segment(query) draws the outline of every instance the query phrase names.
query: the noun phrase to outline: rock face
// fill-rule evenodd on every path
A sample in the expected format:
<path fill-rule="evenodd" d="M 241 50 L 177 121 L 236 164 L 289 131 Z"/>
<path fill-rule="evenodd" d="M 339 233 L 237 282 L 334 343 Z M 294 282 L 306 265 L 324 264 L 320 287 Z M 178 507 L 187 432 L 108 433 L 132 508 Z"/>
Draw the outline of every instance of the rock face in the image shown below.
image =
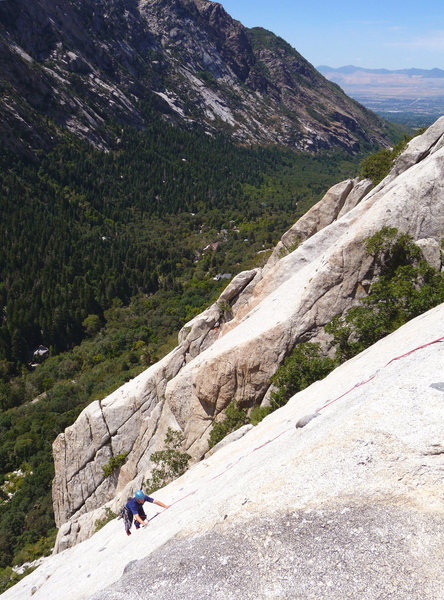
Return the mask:
<path fill-rule="evenodd" d="M 81 514 L 94 510 L 112 497 L 117 489 L 123 488 L 140 473 L 140 481 L 149 469 L 150 454 L 162 446 L 168 427 L 179 428 L 176 416 L 165 403 L 166 384 L 176 376 L 183 367 L 215 340 L 224 319 L 224 304 L 235 300 L 255 277 L 256 270 L 241 273 L 231 281 L 220 297 L 219 301 L 187 324 L 180 333 L 179 346 L 163 359 L 103 400 L 94 402 L 83 411 L 74 425 L 58 436 L 53 445 L 56 474 L 53 484 L 54 509 L 57 523 L 60 527 L 70 518 L 75 521 Z M 128 460 L 120 470 L 118 478 L 114 477 L 105 478 L 102 467 L 108 463 L 109 458 L 128 452 Z M 60 548 L 64 547 L 79 529 L 68 524 L 60 531 L 60 537 L 65 538 Z M 82 535 L 90 535 L 94 529 L 82 527 Z"/>
<path fill-rule="evenodd" d="M 356 206 L 369 191 L 373 186 L 371 180 L 347 180 L 332 187 L 323 198 L 321 202 L 312 207 L 300 220 L 296 222 L 292 228 L 286 232 L 274 250 L 271 257 L 266 266 L 266 271 L 284 256 L 294 250 L 303 242 L 344 214 Z"/>
<path fill-rule="evenodd" d="M 13 150 L 24 151 L 51 144 L 57 132 L 47 119 L 104 149 L 116 138 L 107 127 L 112 120 L 143 129 L 151 118 L 160 118 L 184 125 L 199 126 L 211 133 L 222 131 L 241 143 L 275 143 L 312 151 L 334 147 L 354 151 L 362 141 L 387 143 L 386 126 L 383 121 L 346 96 L 340 89 L 322 76 L 299 54 L 281 39 L 261 28 L 247 29 L 228 15 L 220 4 L 206 0 L 61 0 L 56 3 L 46 0 L 17 0 L 13 2 L 0 2 L 0 61 L 5 92 L 0 100 L 0 134 Z M 141 106 L 150 106 L 149 115 Z"/>
<path fill-rule="evenodd" d="M 2 600 L 73 600 L 137 600 L 155 595 L 159 600 L 176 600 L 180 598 L 226 599 L 313 598 L 320 600 L 395 598 L 399 600 L 443 600 L 444 520 L 443 482 L 444 454 L 444 386 L 442 368 L 444 357 L 444 304 L 410 322 L 292 398 L 288 403 L 238 439 L 192 467 L 186 474 L 154 495 L 171 506 L 150 522 L 149 526 L 126 537 L 122 522 L 115 519 L 83 543 L 46 559 L 39 568 L 2 595 Z M 294 427 L 306 414 L 319 414 L 302 428 Z M 150 518 L 156 514 L 152 504 L 146 509 Z"/>
<path fill-rule="evenodd" d="M 314 339 L 334 316 L 343 312 L 362 294 L 372 275 L 373 259 L 365 252 L 365 240 L 387 224 L 411 235 L 437 267 L 441 267 L 440 245 L 444 230 L 444 117 L 422 136 L 412 141 L 386 180 L 369 192 L 367 182 L 347 181 L 335 187 L 287 233 L 266 267 L 237 275 L 217 302 L 183 328 L 178 347 L 162 360 L 103 400 L 87 407 L 73 425 L 54 442 L 55 477 L 53 487 L 54 508 L 59 531 L 57 550 L 62 549 L 91 535 L 104 502 L 115 511 L 149 473 L 151 453 L 162 447 L 168 427 L 181 430 L 185 437 L 185 449 L 196 462 L 208 451 L 208 435 L 213 422 L 234 399 L 246 408 L 260 403 L 270 386 L 270 379 L 284 358 L 298 342 Z M 128 451 L 127 463 L 114 475 L 105 480 L 102 469 L 110 457 Z M 295 238 L 300 245 L 292 251 Z"/>

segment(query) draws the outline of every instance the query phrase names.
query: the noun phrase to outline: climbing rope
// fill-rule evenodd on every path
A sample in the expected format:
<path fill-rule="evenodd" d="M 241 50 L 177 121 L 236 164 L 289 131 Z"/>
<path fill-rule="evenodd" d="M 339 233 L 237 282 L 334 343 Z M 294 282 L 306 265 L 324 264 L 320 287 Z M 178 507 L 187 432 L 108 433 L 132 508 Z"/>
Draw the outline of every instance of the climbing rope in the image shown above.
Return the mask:
<path fill-rule="evenodd" d="M 378 369 L 375 373 L 366 380 L 358 383 L 342 394 L 336 398 L 328 402 L 320 408 L 314 412 L 318 413 L 328 406 L 332 404 L 351 392 L 355 389 L 361 386 L 366 384 L 375 378 L 379 372 L 387 367 L 392 363 L 413 353 L 419 350 L 429 346 L 444 341 L 444 336 L 439 338 L 427 343 L 420 346 L 416 347 L 409 351 L 393 358 L 382 367 L 382 369 Z"/>
<path fill-rule="evenodd" d="M 318 416 L 322 410 L 349 394 L 355 389 L 368 383 L 376 377 L 379 372 L 387 367 L 392 363 L 419 350 L 434 344 L 444 341 L 444 336 L 417 347 L 403 354 L 390 359 L 382 368 L 377 370 L 374 374 L 367 379 L 356 384 L 346 391 L 337 397 L 331 400 L 315 411 L 313 415 L 300 419 L 299 422 L 304 421 L 305 420 L 304 424 L 308 423 L 313 417 Z M 240 457 L 235 461 L 231 463 L 222 471 L 209 480 L 212 481 L 218 478 L 228 471 L 245 458 L 268 445 L 288 432 L 293 430 L 293 426 L 286 429 L 267 441 L 251 450 L 249 453 Z M 174 501 L 168 508 L 169 508 L 184 500 L 197 492 L 199 489 L 198 487 L 184 496 Z M 165 509 L 160 511 L 149 520 L 162 513 L 169 509 Z"/>

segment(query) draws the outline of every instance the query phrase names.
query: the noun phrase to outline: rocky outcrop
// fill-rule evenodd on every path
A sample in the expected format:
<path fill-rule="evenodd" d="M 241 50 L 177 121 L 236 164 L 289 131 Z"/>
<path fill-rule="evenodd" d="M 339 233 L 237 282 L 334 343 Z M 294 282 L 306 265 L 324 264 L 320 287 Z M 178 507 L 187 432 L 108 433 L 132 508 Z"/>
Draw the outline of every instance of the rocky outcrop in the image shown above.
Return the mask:
<path fill-rule="evenodd" d="M 286 232 L 274 250 L 266 266 L 266 270 L 278 262 L 282 257 L 296 249 L 300 244 L 319 231 L 329 225 L 335 220 L 356 206 L 369 191 L 374 186 L 370 180 L 356 180 L 347 180 L 337 184 L 329 190 L 320 203 L 318 203 L 314 206 Z"/>
<path fill-rule="evenodd" d="M 17 0 L 13 2 L 0 2 L 0 61 L 5 92 L 0 99 L 0 132 L 5 144 L 16 152 L 51 145 L 57 137 L 57 128 L 48 126 L 48 120 L 101 148 L 109 147 L 116 141 L 111 126 L 112 121 L 142 129 L 152 117 L 144 115 L 142 103 L 161 119 L 177 124 L 198 126 L 213 134 L 221 131 L 241 143 L 273 143 L 311 151 L 333 147 L 356 151 L 362 141 L 388 144 L 386 125 L 383 121 L 350 99 L 319 73 L 300 55 L 281 39 L 263 29 L 248 29 L 228 15 L 220 4 L 206 0 L 119 0 L 95 1 L 60 0 L 56 3 L 45 0 Z"/>
<path fill-rule="evenodd" d="M 218 336 L 230 302 L 234 303 L 258 272 L 253 270 L 238 275 L 231 281 L 215 304 L 189 322 L 179 333 L 179 346 L 160 361 L 101 401 L 95 401 L 83 411 L 75 423 L 56 438 L 53 447 L 56 474 L 53 483 L 54 510 L 56 523 L 59 527 L 70 518 L 75 520 L 84 513 L 92 511 L 103 504 L 138 476 L 142 477 L 150 468 L 149 458 L 153 451 L 162 447 L 168 427 L 179 428 L 177 417 L 164 402 L 167 383 L 174 378 L 185 365 L 212 344 Z M 111 458 L 125 453 L 129 458 L 116 476 L 104 477 L 103 468 Z M 60 535 L 67 531 L 71 536 L 78 528 L 65 527 Z M 85 536 L 85 527 L 81 533 Z"/>
<path fill-rule="evenodd" d="M 151 520 L 148 527 L 126 537 L 122 522 L 114 519 L 88 540 L 57 555 L 46 558 L 41 566 L 2 595 L 2 600 L 66 600 L 137 600 L 155 595 L 159 600 L 233 598 L 313 598 L 320 600 L 395 598 L 399 600 L 442 600 L 444 585 L 443 563 L 444 510 L 443 491 L 444 445 L 442 426 L 444 419 L 444 384 L 442 374 L 444 355 L 444 304 L 420 316 L 293 397 L 287 404 L 236 440 L 188 470 L 186 474 L 155 494 L 156 498 L 172 506 Z M 318 414 L 302 428 L 294 427 L 307 415 Z M 156 507 L 150 504 L 146 509 L 149 518 L 156 516 Z"/>
<path fill-rule="evenodd" d="M 373 274 L 373 258 L 366 253 L 365 240 L 388 224 L 410 234 L 436 267 L 441 267 L 440 245 L 444 232 L 444 148 L 437 144 L 444 132 L 443 117 L 427 133 L 411 143 L 395 167 L 399 172 L 363 196 L 369 183 L 351 180 L 334 187 L 317 206 L 298 222 L 293 230 L 307 237 L 292 252 L 285 235 L 281 244 L 287 254 L 274 253 L 266 268 L 241 274 L 234 279 L 216 303 L 184 327 L 180 335 L 178 347 L 161 361 L 103 400 L 87 407 L 74 424 L 54 442 L 55 476 L 53 490 L 55 515 L 59 527 L 69 519 L 73 524 L 59 531 L 58 549 L 89 536 L 95 519 L 102 509 L 92 510 L 106 502 L 115 510 L 150 471 L 150 455 L 162 446 L 168 426 L 181 430 L 185 438 L 185 449 L 196 462 L 208 451 L 208 436 L 213 421 L 218 419 L 231 401 L 236 400 L 245 408 L 261 403 L 270 384 L 270 378 L 289 351 L 299 342 L 314 338 L 332 317 L 345 311 L 363 293 Z M 105 480 L 102 469 L 110 457 L 128 451 L 127 463 L 113 476 Z M 424 155 L 423 160 L 407 159 L 413 147 Z M 345 212 L 348 200 L 353 208 Z"/>

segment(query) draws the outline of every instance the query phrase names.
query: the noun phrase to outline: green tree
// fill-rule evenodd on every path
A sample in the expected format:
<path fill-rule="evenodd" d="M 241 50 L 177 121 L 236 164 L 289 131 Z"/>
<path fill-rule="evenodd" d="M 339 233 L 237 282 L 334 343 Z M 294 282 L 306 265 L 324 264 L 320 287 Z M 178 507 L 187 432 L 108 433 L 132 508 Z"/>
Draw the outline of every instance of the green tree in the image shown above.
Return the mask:
<path fill-rule="evenodd" d="M 360 177 L 369 179 L 376 185 L 386 177 L 390 171 L 396 159 L 404 149 L 411 138 L 405 136 L 391 149 L 383 148 L 368 156 L 361 162 L 359 174 Z"/>
<path fill-rule="evenodd" d="M 90 314 L 83 320 L 82 325 L 85 331 L 87 336 L 91 337 L 98 333 L 102 327 L 102 323 L 100 317 L 95 314 Z"/>
<path fill-rule="evenodd" d="M 238 429 L 249 422 L 249 419 L 246 410 L 241 408 L 238 402 L 234 401 L 227 406 L 224 414 L 224 418 L 220 421 L 214 421 L 213 424 L 209 439 L 209 447 L 212 448 L 220 441 L 230 433 Z"/>
<path fill-rule="evenodd" d="M 278 408 L 286 404 L 291 397 L 298 392 L 304 389 L 316 381 L 322 379 L 335 368 L 337 363 L 331 358 L 322 355 L 319 343 L 305 342 L 297 345 L 291 354 L 287 357 L 272 378 L 272 382 L 277 389 L 271 393 L 272 408 Z"/>
<path fill-rule="evenodd" d="M 360 300 L 359 304 L 349 309 L 345 315 L 337 315 L 324 329 L 332 335 L 338 359 L 342 361 L 350 358 L 395 330 L 408 321 L 444 301 L 444 275 L 431 267 L 428 263 L 421 259 L 419 248 L 414 244 L 410 236 L 398 233 L 396 229 L 384 228 L 368 240 L 367 249 L 375 257 L 375 268 L 380 274 L 372 285 L 368 295 Z"/>
<path fill-rule="evenodd" d="M 184 439 L 182 432 L 168 428 L 164 441 L 165 445 L 164 449 L 153 453 L 150 459 L 152 463 L 156 465 L 152 471 L 151 476 L 144 484 L 149 494 L 164 486 L 178 477 L 186 471 L 191 456 L 187 453 L 181 450 Z"/>
<path fill-rule="evenodd" d="M 111 457 L 106 465 L 102 467 L 102 470 L 105 478 L 109 477 L 113 473 L 117 470 L 124 464 L 125 464 L 128 453 L 129 452 L 125 452 Z"/>

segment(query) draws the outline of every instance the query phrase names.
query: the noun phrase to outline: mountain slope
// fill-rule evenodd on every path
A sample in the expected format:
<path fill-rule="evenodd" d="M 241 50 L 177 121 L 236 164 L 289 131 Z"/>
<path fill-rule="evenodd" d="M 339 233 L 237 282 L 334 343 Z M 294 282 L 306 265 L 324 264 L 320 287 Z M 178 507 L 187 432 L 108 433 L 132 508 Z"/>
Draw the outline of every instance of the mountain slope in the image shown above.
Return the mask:
<path fill-rule="evenodd" d="M 442 482 L 443 455 L 442 425 L 444 417 L 443 386 L 440 376 L 444 355 L 443 336 L 444 304 L 412 321 L 330 374 L 327 378 L 310 386 L 240 439 L 217 452 L 154 496 L 171 505 L 146 527 L 127 538 L 121 521 L 113 520 L 90 539 L 45 561 L 43 565 L 3 595 L 4 600 L 56 600 L 62 595 L 67 600 L 133 600 L 154 594 L 161 600 L 184 598 L 286 598 L 309 597 L 310 592 L 318 600 L 335 600 L 346 597 L 368 600 L 392 596 L 400 600 L 442 600 L 444 545 Z M 302 429 L 294 426 L 303 416 L 319 411 L 318 416 Z M 157 513 L 150 505 L 149 518 Z"/>
<path fill-rule="evenodd" d="M 108 500 L 113 509 L 151 473 L 151 453 L 162 448 L 168 427 L 184 432 L 186 451 L 197 461 L 208 451 L 208 440 L 213 422 L 221 419 L 226 408 L 234 399 L 246 408 L 261 403 L 269 391 L 271 378 L 284 358 L 299 343 L 309 340 L 327 342 L 324 325 L 357 303 L 379 276 L 377 254 L 367 251 L 367 240 L 388 226 L 410 236 L 423 256 L 439 272 L 442 266 L 441 244 L 444 233 L 444 191 L 443 187 L 444 119 L 440 120 L 423 135 L 412 140 L 386 179 L 369 192 L 367 182 L 347 181 L 337 185 L 286 234 L 264 268 L 238 274 L 224 291 L 218 301 L 182 328 L 177 347 L 162 360 L 103 400 L 90 404 L 81 414 L 75 423 L 56 439 L 53 448 L 56 472 L 53 487 L 54 509 L 59 530 L 58 550 L 90 535 L 99 511 L 95 508 Z M 110 458 L 127 452 L 127 461 L 113 479 L 104 477 L 102 468 Z"/>
<path fill-rule="evenodd" d="M 341 147 L 355 152 L 361 143 L 386 143 L 386 127 L 380 119 L 350 99 L 318 73 L 305 59 L 281 39 L 263 29 L 247 29 L 229 16 L 219 4 L 205 0 L 110 0 L 90 1 L 62 0 L 56 4 L 45 0 L 29 1 L 0 2 L 0 63 L 2 67 L 1 133 L 10 148 L 22 151 L 50 145 L 59 127 L 65 128 L 101 147 L 108 147 L 116 137 L 109 132 L 112 121 L 143 128 L 150 119 L 163 118 L 192 127 L 203 127 L 209 132 L 224 132 L 239 142 L 284 144 L 300 150 L 316 151 L 322 148 Z"/>

